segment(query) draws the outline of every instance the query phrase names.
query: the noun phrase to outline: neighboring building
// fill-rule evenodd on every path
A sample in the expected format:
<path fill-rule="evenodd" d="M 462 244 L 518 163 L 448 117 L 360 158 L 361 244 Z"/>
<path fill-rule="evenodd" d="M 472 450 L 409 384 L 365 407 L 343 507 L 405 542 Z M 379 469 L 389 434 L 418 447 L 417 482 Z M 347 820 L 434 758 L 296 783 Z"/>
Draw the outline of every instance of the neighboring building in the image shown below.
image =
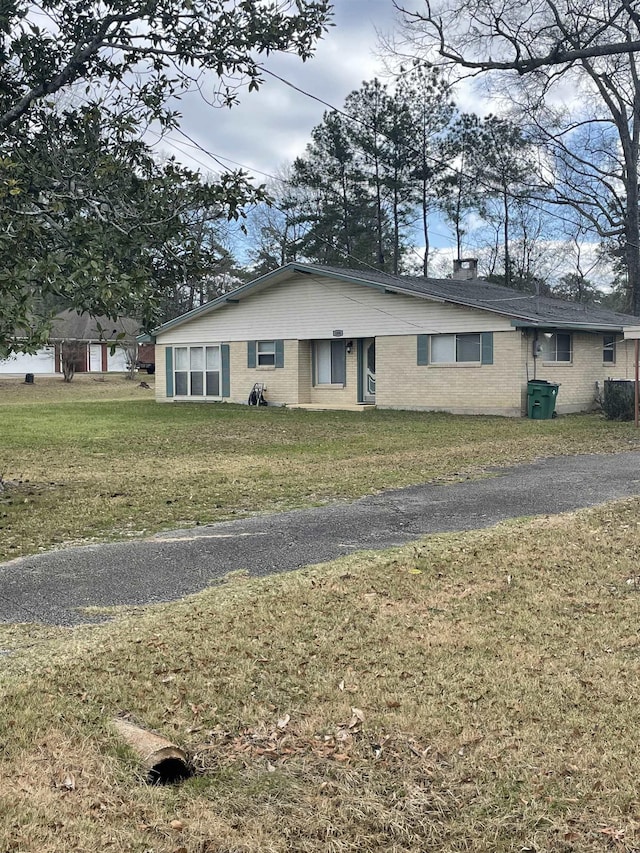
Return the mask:
<path fill-rule="evenodd" d="M 43 347 L 34 354 L 14 354 L 10 358 L 0 361 L 0 374 L 16 374 L 31 373 L 36 375 L 62 373 L 63 347 L 71 348 L 76 372 L 123 372 L 128 369 L 129 357 L 136 345 L 136 337 L 141 325 L 130 318 L 119 318 L 115 321 L 105 317 L 94 317 L 71 310 L 60 312 L 53 320 L 48 346 Z"/>
<path fill-rule="evenodd" d="M 138 346 L 137 365 L 139 370 L 144 370 L 149 374 L 155 373 L 155 348 L 153 344 L 147 343 L 143 343 Z"/>
<path fill-rule="evenodd" d="M 359 271 L 296 263 L 289 264 L 158 327 L 150 338 L 156 345 L 156 396 L 158 401 L 217 401 L 246 402 L 255 383 L 264 385 L 268 404 L 328 408 L 348 408 L 360 406 L 516 416 L 526 413 L 527 381 L 534 378 L 560 383 L 556 409 L 561 413 L 589 410 L 593 405 L 598 384 L 608 377 L 631 378 L 633 370 L 632 347 L 623 340 L 622 329 L 635 319 L 606 310 L 510 290 L 476 278 L 476 262 L 459 262 L 453 279 L 447 280 L 391 276 L 377 271 Z"/>

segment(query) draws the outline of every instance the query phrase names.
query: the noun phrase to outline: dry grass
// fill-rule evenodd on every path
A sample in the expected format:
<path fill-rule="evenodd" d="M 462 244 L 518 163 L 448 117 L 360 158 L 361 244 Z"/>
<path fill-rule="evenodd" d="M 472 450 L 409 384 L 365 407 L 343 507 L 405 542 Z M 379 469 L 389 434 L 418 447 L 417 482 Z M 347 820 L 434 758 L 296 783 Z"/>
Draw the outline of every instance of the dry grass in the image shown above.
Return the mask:
<path fill-rule="evenodd" d="M 129 380 L 126 374 L 117 374 L 93 375 L 84 373 L 75 375 L 71 383 L 65 383 L 60 375 L 52 376 L 36 376 L 33 384 L 25 384 L 24 375 L 16 376 L 0 375 L 0 405 L 25 405 L 49 403 L 95 402 L 121 400 L 139 400 L 153 395 L 155 377 L 142 373 L 138 373 L 135 380 Z M 146 382 L 151 389 L 140 388 L 140 382 Z"/>
<path fill-rule="evenodd" d="M 595 415 L 565 417 L 550 422 L 388 411 L 350 412 L 309 412 L 272 408 L 251 409 L 232 405 L 156 405 L 151 392 L 121 377 L 108 377 L 104 384 L 79 374 L 69 386 L 57 379 L 28 386 L 5 379 L 0 381 L 0 473 L 7 486 L 0 496 L 0 561 L 70 543 L 138 536 L 163 529 L 207 523 L 245 513 L 272 511 L 362 496 L 384 489 L 427 481 L 480 475 L 486 468 L 568 453 L 603 452 L 638 448 L 639 434 L 630 424 L 607 422 Z"/>
<path fill-rule="evenodd" d="M 187 601 L 131 614 L 108 626 L 60 631 L 56 639 L 13 627 L 0 634 L 0 644 L 24 649 L 1 659 L 5 672 L 0 718 L 1 851 L 50 853 L 90 850 L 214 853 L 392 851 L 546 851 L 594 853 L 640 849 L 637 733 L 640 723 L 638 540 L 640 500 L 561 517 L 509 524 L 470 534 L 432 537 L 418 545 L 382 554 L 356 555 L 336 563 L 262 580 L 237 577 Z M 123 710 L 175 740 L 192 754 L 196 776 L 175 788 L 150 788 L 142 783 L 135 759 L 119 742 L 109 721 Z"/>

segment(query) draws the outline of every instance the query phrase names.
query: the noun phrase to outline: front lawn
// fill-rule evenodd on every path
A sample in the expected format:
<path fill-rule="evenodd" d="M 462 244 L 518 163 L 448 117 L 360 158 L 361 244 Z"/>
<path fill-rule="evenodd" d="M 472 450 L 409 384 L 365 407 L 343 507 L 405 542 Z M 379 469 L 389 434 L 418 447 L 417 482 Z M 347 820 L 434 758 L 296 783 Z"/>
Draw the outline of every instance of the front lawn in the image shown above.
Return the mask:
<path fill-rule="evenodd" d="M 143 853 L 449 853 L 471 851 L 498 853 L 630 853 L 640 848 L 639 755 L 637 745 L 640 716 L 639 500 L 631 500 L 571 515 L 502 524 L 490 530 L 434 537 L 385 554 L 357 554 L 332 564 L 263 579 L 233 578 L 189 600 L 136 612 L 111 625 L 70 629 L 0 628 L 2 683 L 0 690 L 0 850 L 15 853 L 63 853 L 92 850 Z M 145 785 L 137 757 L 120 741 L 111 721 L 123 711 L 186 748 L 193 761 L 194 777 L 170 788 Z"/>
<path fill-rule="evenodd" d="M 484 531 L 435 536 L 391 552 L 355 554 L 334 563 L 259 580 L 236 574 L 197 596 L 173 604 L 122 612 L 112 624 L 70 628 L 0 625 L 0 850 L 12 853 L 112 850 L 130 853 L 448 853 L 485 850 L 494 853 L 629 853 L 640 848 L 637 733 L 639 728 L 639 498 L 563 516 L 505 523 Z M 479 476 L 490 466 L 561 454 L 637 449 L 634 427 L 583 415 L 542 422 L 395 412 L 321 413 L 215 405 L 164 405 L 136 399 L 135 386 L 113 386 L 124 399 L 82 400 L 92 388 L 79 385 L 56 402 L 54 391 L 1 406 L 0 472 L 6 485 L 0 496 L 0 547 L 5 558 L 79 540 L 131 536 L 165 527 L 362 495 L 383 488 L 427 480 Z M 175 787 L 146 786 L 138 760 L 116 733 L 112 719 L 123 713 L 165 735 L 189 752 L 194 776 Z"/>
<path fill-rule="evenodd" d="M 432 480 L 481 475 L 486 468 L 564 454 L 626 450 L 640 447 L 640 436 L 631 424 L 608 422 L 596 415 L 568 416 L 550 422 L 388 411 L 346 412 L 314 412 L 276 408 L 251 408 L 226 404 L 157 404 L 135 383 L 111 380 L 104 384 L 75 383 L 23 388 L 0 406 L 0 473 L 5 489 L 0 494 L 0 561 L 69 543 L 145 535 L 161 529 L 207 523 L 245 513 L 272 511 L 358 497 L 384 489 Z M 120 399 L 109 399 L 108 385 Z M 100 400 L 84 399 L 99 392 Z M 66 397 L 56 402 L 56 393 Z"/>

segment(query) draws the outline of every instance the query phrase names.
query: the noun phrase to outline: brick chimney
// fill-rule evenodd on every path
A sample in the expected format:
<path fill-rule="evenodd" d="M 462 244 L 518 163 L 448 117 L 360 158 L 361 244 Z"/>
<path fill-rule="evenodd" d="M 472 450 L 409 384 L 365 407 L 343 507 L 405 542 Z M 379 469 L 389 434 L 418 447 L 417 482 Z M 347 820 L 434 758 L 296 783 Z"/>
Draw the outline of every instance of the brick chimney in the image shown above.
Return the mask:
<path fill-rule="evenodd" d="M 478 260 L 475 258 L 466 258 L 462 259 L 454 259 L 453 264 L 453 279 L 458 280 L 468 280 L 477 278 L 478 266 Z"/>

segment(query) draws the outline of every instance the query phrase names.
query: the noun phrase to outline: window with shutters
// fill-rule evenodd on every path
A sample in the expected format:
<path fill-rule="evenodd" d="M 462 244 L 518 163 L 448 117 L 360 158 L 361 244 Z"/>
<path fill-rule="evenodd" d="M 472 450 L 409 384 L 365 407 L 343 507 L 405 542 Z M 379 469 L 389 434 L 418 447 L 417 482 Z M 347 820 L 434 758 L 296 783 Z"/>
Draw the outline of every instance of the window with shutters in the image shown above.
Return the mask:
<path fill-rule="evenodd" d="M 479 365 L 482 361 L 481 338 L 480 332 L 470 334 L 455 334 L 431 335 L 430 360 L 432 364 L 474 363 Z"/>
<path fill-rule="evenodd" d="M 480 333 L 421 334 L 416 336 L 417 349 L 416 354 L 417 364 L 422 366 L 446 367 L 460 365 L 470 367 L 494 364 L 494 332 L 482 332 Z"/>
<path fill-rule="evenodd" d="M 174 396 L 179 397 L 221 397 L 220 379 L 221 371 L 220 345 L 213 346 L 182 346 L 174 347 Z"/>
<path fill-rule="evenodd" d="M 284 367 L 284 340 L 249 340 L 247 343 L 247 367 L 250 369 L 260 368 L 265 369 L 276 369 Z"/>

